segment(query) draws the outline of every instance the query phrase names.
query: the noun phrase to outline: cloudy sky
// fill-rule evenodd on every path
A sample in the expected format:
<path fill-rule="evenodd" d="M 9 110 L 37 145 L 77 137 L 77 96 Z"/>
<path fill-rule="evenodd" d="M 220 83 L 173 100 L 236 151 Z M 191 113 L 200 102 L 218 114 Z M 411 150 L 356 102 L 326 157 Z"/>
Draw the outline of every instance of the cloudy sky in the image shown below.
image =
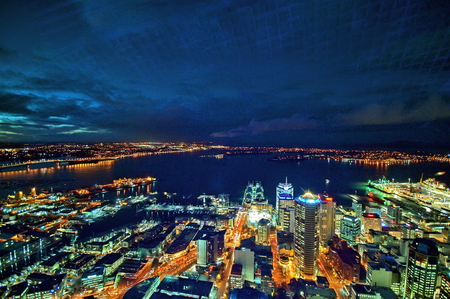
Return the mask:
<path fill-rule="evenodd" d="M 201 1 L 138 0 L 54 1 L 3 0 L 0 9 L 0 141 L 50 142 L 57 141 L 210 141 L 217 143 L 302 145 L 317 146 L 355 144 L 378 144 L 403 141 L 430 143 L 449 143 L 450 129 L 450 1 L 341 0 L 337 1 L 257 0 Z"/>

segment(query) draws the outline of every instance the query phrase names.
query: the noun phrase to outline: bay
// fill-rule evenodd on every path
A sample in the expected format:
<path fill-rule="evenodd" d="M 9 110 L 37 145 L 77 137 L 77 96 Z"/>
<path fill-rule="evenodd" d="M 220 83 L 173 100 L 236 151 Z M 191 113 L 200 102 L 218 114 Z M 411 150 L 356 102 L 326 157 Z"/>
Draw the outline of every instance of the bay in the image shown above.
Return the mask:
<path fill-rule="evenodd" d="M 216 195 L 222 193 L 230 194 L 230 201 L 240 203 L 245 187 L 249 181 L 260 181 L 265 189 L 265 194 L 271 204 L 275 204 L 275 189 L 279 182 L 284 182 L 287 176 L 289 182 L 293 184 L 296 196 L 303 194 L 307 190 L 317 193 L 326 192 L 337 200 L 338 204 L 350 207 L 351 201 L 346 194 L 364 194 L 367 187 L 367 180 L 375 180 L 385 176 L 390 179 L 407 182 L 409 178 L 413 182 L 419 181 L 423 173 L 424 178 L 433 177 L 438 171 L 445 171 L 448 165 L 439 163 L 424 163 L 397 165 L 352 163 L 322 160 L 303 160 L 299 162 L 274 162 L 269 160 L 274 155 L 238 155 L 226 156 L 222 159 L 201 157 L 205 152 L 169 154 L 122 158 L 112 162 L 106 162 L 95 164 L 78 165 L 36 169 L 0 173 L 0 181 L 12 181 L 16 180 L 37 181 L 41 182 L 37 188 L 43 188 L 56 190 L 68 190 L 85 187 L 90 187 L 96 184 L 107 184 L 118 178 L 133 178 L 150 176 L 156 177 L 157 181 L 152 187 L 152 191 L 175 193 L 179 195 L 174 203 L 192 203 L 200 194 L 207 194 Z M 0 195 L 3 197 L 16 191 L 30 192 L 30 186 L 13 188 L 0 189 Z M 436 178 L 448 183 L 448 174 Z"/>

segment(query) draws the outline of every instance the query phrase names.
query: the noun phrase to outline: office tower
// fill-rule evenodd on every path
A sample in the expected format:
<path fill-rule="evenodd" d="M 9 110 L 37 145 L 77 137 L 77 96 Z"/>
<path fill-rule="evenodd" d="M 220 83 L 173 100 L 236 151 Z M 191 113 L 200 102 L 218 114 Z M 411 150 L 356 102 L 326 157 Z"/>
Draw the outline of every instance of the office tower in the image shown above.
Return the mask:
<path fill-rule="evenodd" d="M 382 230 L 381 223 L 381 219 L 379 215 L 380 214 L 372 213 L 364 213 L 363 212 L 362 217 L 361 233 L 364 234 L 368 233 L 370 229 L 372 229 L 376 231 L 380 231 Z"/>
<path fill-rule="evenodd" d="M 355 202 L 352 203 L 352 208 L 354 212 L 356 217 L 361 218 L 362 214 L 363 207 L 362 204 Z"/>
<path fill-rule="evenodd" d="M 316 268 L 316 258 L 318 254 L 319 242 L 318 231 L 320 198 L 316 195 L 308 192 L 295 200 L 295 221 L 294 244 L 294 264 L 296 268 L 296 276 L 309 278 L 314 275 Z"/>
<path fill-rule="evenodd" d="M 292 184 L 287 182 L 287 177 L 285 183 L 281 183 L 277 186 L 276 191 L 276 206 L 277 220 L 277 224 L 281 226 L 281 230 L 293 232 L 294 230 L 294 215 L 295 209 L 294 190 Z"/>
<path fill-rule="evenodd" d="M 450 298 L 450 274 L 447 269 L 447 271 L 444 272 L 441 277 L 441 283 L 440 294 L 439 298 L 442 299 L 446 299 Z"/>
<path fill-rule="evenodd" d="M 340 234 L 340 238 L 346 241 L 348 244 L 353 245 L 356 243 L 359 236 L 361 232 L 361 222 L 359 218 L 358 217 L 346 215 L 342 218 L 341 223 Z"/>
<path fill-rule="evenodd" d="M 332 201 L 334 200 L 325 193 L 320 203 L 319 216 L 319 232 L 320 244 L 325 247 L 327 244 L 335 234 L 335 220 L 336 202 Z"/>
<path fill-rule="evenodd" d="M 424 234 L 423 230 L 418 227 L 415 223 L 409 222 L 402 225 L 402 238 L 405 239 L 409 239 L 422 238 Z"/>
<path fill-rule="evenodd" d="M 243 280 L 246 280 L 250 282 L 254 282 L 255 262 L 255 253 L 251 250 L 247 248 L 243 247 L 240 247 L 235 249 L 234 256 L 234 263 L 241 264 L 242 266 L 242 276 Z"/>
<path fill-rule="evenodd" d="M 396 206 L 391 205 L 387 207 L 387 214 L 391 219 L 397 223 L 401 223 L 402 219 L 402 208 L 398 206 Z"/>
<path fill-rule="evenodd" d="M 220 232 L 211 231 L 211 232 L 200 231 L 198 234 L 200 235 L 197 241 L 197 264 L 204 266 L 211 264 L 216 262 L 219 254 L 221 252 L 219 248 L 219 242 Z"/>
<path fill-rule="evenodd" d="M 438 268 L 439 252 L 435 242 L 431 239 L 421 238 L 416 238 L 409 247 L 409 253 L 407 263 L 404 290 L 404 298 L 411 299 L 432 299 L 436 290 L 436 286 L 438 275 Z"/>
<path fill-rule="evenodd" d="M 269 219 L 265 219 L 263 218 L 258 222 L 257 229 L 257 234 L 256 239 L 258 244 L 269 244 L 270 242 L 271 222 Z"/>
<path fill-rule="evenodd" d="M 229 282 L 230 280 L 230 289 L 238 289 L 243 287 L 244 280 L 243 277 L 243 266 L 240 264 L 234 263 L 231 270 L 230 275 Z"/>

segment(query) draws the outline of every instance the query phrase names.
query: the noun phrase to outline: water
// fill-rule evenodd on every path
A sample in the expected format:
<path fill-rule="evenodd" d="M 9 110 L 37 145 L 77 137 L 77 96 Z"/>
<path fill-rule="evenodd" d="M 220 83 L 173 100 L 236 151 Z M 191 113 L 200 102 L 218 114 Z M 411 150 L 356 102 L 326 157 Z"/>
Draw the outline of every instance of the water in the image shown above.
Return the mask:
<path fill-rule="evenodd" d="M 0 173 L 0 183 L 23 180 L 28 181 L 27 185 L 16 185 L 9 188 L 0 189 L 0 196 L 5 196 L 19 190 L 29 193 L 32 186 L 36 185 L 38 190 L 42 188 L 57 190 L 69 190 L 78 188 L 110 183 L 115 179 L 126 177 L 133 178 L 151 176 L 156 177 L 158 181 L 152 187 L 152 191 L 175 193 L 179 194 L 174 203 L 195 203 L 196 198 L 202 194 L 218 194 L 223 193 L 230 194 L 231 201 L 240 202 L 246 185 L 250 181 L 261 181 L 265 189 L 265 194 L 271 204 L 275 204 L 275 189 L 278 183 L 285 181 L 286 175 L 289 182 L 293 184 L 296 196 L 301 195 L 306 189 L 318 194 L 325 191 L 337 200 L 338 204 L 346 206 L 351 205 L 351 201 L 346 194 L 364 194 L 368 180 L 376 180 L 383 176 L 405 182 L 409 179 L 413 182 L 419 181 L 423 172 L 424 178 L 433 177 L 435 173 L 447 169 L 449 164 L 427 163 L 404 165 L 373 165 L 337 162 L 324 160 L 306 160 L 299 162 L 273 162 L 268 160 L 273 155 L 246 155 L 226 156 L 222 159 L 200 157 L 204 152 L 170 154 L 139 157 L 130 157 L 110 162 L 104 162 L 97 164 L 66 166 L 62 167 Z M 137 190 L 129 191 L 125 194 L 108 194 L 109 197 L 121 197 L 131 195 Z M 448 174 L 437 178 L 448 183 Z"/>

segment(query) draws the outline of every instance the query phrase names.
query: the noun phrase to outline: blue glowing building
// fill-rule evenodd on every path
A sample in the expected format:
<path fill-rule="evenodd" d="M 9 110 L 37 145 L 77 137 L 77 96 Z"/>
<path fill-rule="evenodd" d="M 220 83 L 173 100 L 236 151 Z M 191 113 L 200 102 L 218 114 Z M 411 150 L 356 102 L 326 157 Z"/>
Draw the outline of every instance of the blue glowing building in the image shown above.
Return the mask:
<path fill-rule="evenodd" d="M 294 244 L 294 262 L 296 269 L 296 276 L 309 279 L 314 277 L 317 266 L 316 258 L 317 258 L 319 246 L 319 209 L 321 201 L 318 195 L 308 192 L 295 200 L 295 221 Z"/>

